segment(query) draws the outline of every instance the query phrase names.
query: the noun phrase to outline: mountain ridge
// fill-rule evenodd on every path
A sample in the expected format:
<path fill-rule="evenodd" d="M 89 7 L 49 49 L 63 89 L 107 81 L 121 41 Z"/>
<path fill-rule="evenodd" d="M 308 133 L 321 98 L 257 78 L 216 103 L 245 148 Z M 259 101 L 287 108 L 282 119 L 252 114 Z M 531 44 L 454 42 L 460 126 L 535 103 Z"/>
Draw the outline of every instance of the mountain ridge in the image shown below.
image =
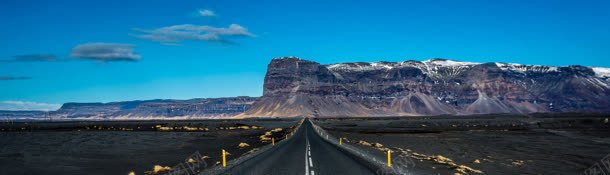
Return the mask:
<path fill-rule="evenodd" d="M 287 116 L 334 117 L 341 116 L 386 116 L 431 115 L 462 115 L 496 113 L 512 113 L 523 114 L 541 112 L 609 112 L 610 90 L 608 76 L 608 68 L 595 68 L 580 66 L 545 66 L 490 62 L 486 63 L 464 62 L 442 59 L 432 59 L 424 61 L 382 62 L 367 63 L 363 62 L 328 64 L 323 64 L 294 57 L 273 58 L 268 67 L 265 78 L 263 96 L 247 111 L 237 117 L 268 116 L 274 117 Z"/>
<path fill-rule="evenodd" d="M 577 112 L 594 113 L 610 113 L 610 68 L 575 66 L 550 66 L 495 62 L 479 63 L 436 58 L 423 61 L 410 60 L 398 62 L 349 62 L 329 64 L 323 64 L 295 57 L 280 57 L 270 60 L 263 85 L 263 95 L 259 97 L 198 98 L 186 100 L 158 99 L 100 103 L 65 103 L 58 111 L 0 111 L 0 117 L 37 119 L 42 118 L 68 119 L 185 119 L 220 118 L 273 117 L 291 117 L 296 116 L 319 117 L 379 116 L 465 115 L 499 113 L 512 113 L 516 114 Z"/>

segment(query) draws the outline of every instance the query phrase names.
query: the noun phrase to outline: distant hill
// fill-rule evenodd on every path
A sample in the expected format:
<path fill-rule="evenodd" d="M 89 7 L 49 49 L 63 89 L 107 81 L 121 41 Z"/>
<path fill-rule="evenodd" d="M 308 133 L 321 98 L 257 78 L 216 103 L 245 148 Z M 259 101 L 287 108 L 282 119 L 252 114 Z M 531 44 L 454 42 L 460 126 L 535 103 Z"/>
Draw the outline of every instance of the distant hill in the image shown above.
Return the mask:
<path fill-rule="evenodd" d="M 49 117 L 56 119 L 97 119 L 101 120 L 108 119 L 114 120 L 119 119 L 190 119 L 213 118 L 223 118 L 232 117 L 247 110 L 250 106 L 258 98 L 254 97 L 230 97 L 226 98 L 202 98 L 187 100 L 155 100 L 133 101 L 102 103 L 65 103 L 59 110 L 46 113 L 41 111 L 0 111 L 0 117 L 10 118 L 33 119 L 45 119 Z"/>
<path fill-rule="evenodd" d="M 47 112 L 43 111 L 16 111 L 0 110 L 0 122 L 4 120 L 21 119 L 42 119 L 46 117 Z"/>

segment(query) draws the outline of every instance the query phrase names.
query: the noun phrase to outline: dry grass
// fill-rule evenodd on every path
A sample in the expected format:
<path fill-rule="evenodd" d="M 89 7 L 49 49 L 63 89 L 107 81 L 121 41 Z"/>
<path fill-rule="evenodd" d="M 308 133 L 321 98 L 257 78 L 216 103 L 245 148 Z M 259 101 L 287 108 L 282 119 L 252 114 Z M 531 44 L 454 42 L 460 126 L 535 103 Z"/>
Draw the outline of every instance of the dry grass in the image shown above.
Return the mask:
<path fill-rule="evenodd" d="M 209 131 L 209 129 L 204 127 L 199 127 L 181 126 L 176 126 L 172 127 L 159 125 L 157 125 L 153 128 L 155 128 L 159 131 Z"/>
<path fill-rule="evenodd" d="M 415 152 L 409 149 L 404 149 L 396 147 L 390 148 L 385 148 L 382 144 L 378 143 L 370 143 L 361 139 L 358 144 L 376 149 L 382 151 L 386 152 L 384 151 L 398 152 L 400 156 L 405 156 L 410 157 L 414 159 L 420 160 L 432 161 L 438 164 L 445 165 L 452 169 L 456 170 L 455 174 L 468 174 L 469 172 L 482 174 L 483 172 L 480 170 L 474 169 L 468 166 L 464 165 L 460 165 L 456 163 L 451 159 L 440 155 L 434 155 L 430 156 L 423 154 Z M 513 162 L 514 166 L 520 164 L 522 165 L 523 161 L 519 162 Z M 481 163 L 478 159 L 473 162 L 476 163 Z"/>
<path fill-rule="evenodd" d="M 357 143 L 364 146 L 370 146 L 368 147 L 372 146 L 372 144 L 363 140 L 361 140 Z"/>
<path fill-rule="evenodd" d="M 275 132 L 280 132 L 284 130 L 281 128 L 276 128 L 270 131 Z"/>
<path fill-rule="evenodd" d="M 153 169 L 152 174 L 159 174 L 164 172 L 171 171 L 171 167 L 168 166 L 154 165 Z"/>
<path fill-rule="evenodd" d="M 242 142 L 238 145 L 239 148 L 243 148 L 251 146 L 250 145 L 246 143 Z"/>
<path fill-rule="evenodd" d="M 266 132 L 264 132 L 266 133 L 260 136 L 259 137 L 261 142 L 266 142 L 271 141 L 272 132 L 270 131 Z"/>
<path fill-rule="evenodd" d="M 217 128 L 220 130 L 235 130 L 240 129 L 245 130 L 256 129 L 260 129 L 264 128 L 259 126 L 255 126 L 241 125 L 243 126 L 238 126 L 222 127 Z"/>
<path fill-rule="evenodd" d="M 512 165 L 517 166 L 523 166 L 525 162 L 522 160 L 515 160 L 511 162 Z"/>

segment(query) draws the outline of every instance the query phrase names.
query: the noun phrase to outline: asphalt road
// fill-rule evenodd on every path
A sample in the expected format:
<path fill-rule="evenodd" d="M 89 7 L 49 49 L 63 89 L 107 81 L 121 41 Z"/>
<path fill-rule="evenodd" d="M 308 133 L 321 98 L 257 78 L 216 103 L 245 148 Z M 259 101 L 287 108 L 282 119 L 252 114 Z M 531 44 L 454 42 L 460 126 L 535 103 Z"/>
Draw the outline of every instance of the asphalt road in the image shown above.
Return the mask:
<path fill-rule="evenodd" d="M 337 147 L 326 142 L 320 136 L 316 134 L 310 122 L 305 120 L 298 131 L 294 135 L 283 144 L 279 145 L 275 148 L 261 154 L 225 172 L 224 174 L 270 175 L 290 175 L 294 174 L 303 175 L 328 175 L 347 174 L 352 175 L 367 174 L 375 174 L 360 162 L 353 159 L 341 151 Z"/>

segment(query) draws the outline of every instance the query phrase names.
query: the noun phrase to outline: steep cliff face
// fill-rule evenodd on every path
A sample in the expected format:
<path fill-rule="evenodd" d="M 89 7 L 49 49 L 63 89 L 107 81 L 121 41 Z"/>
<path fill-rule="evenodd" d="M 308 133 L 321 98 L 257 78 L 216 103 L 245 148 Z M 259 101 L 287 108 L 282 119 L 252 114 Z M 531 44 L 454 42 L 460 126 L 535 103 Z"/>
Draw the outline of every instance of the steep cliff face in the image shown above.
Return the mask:
<path fill-rule="evenodd" d="M 362 63 L 345 63 L 325 65 L 293 57 L 274 58 L 269 65 L 265 79 L 263 96 L 239 117 L 260 116 L 314 116 L 318 117 L 337 116 L 379 116 L 455 114 L 460 115 L 490 113 L 572 112 L 610 112 L 610 68 L 592 68 L 580 66 L 559 67 L 498 63 L 482 63 L 462 62 L 440 59 L 433 59 L 421 62 L 417 61 Z"/>

